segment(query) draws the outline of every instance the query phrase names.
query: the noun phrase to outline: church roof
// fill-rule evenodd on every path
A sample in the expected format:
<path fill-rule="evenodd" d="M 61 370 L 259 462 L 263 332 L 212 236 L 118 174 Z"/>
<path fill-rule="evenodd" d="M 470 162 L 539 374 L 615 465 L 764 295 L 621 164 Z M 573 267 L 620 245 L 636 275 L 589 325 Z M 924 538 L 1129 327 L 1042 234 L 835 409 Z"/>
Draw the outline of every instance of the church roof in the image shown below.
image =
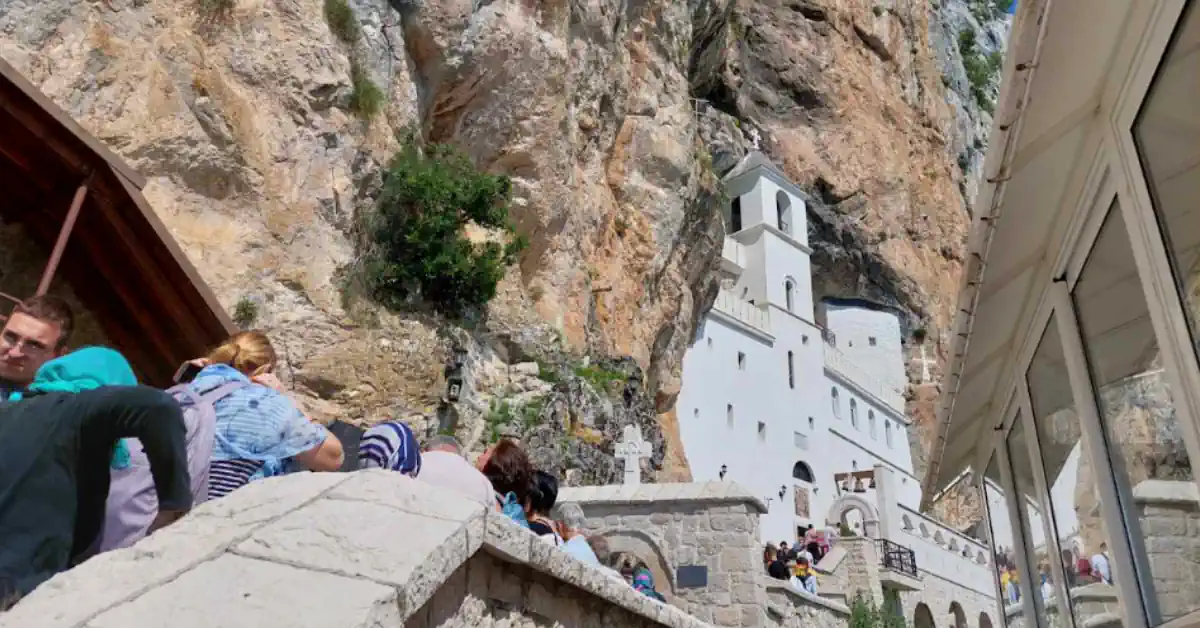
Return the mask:
<path fill-rule="evenodd" d="M 21 224 L 33 240 L 49 254 L 54 247 L 77 194 L 84 194 L 56 275 L 64 277 L 99 322 L 114 345 L 126 355 L 149 384 L 167 385 L 180 360 L 201 355 L 236 328 L 141 194 L 145 180 L 4 61 L 0 59 L 0 190 L 0 218 Z M 33 295 L 29 293 L 13 295 L 22 299 Z"/>
<path fill-rule="evenodd" d="M 406 622 L 431 608 L 434 614 L 471 610 L 457 600 L 477 584 L 517 595 L 537 587 L 522 582 L 522 574 L 535 574 L 567 586 L 540 590 L 545 594 L 570 592 L 571 602 L 618 609 L 654 625 L 676 628 L 706 628 L 705 624 L 674 607 L 663 605 L 635 591 L 625 582 L 586 565 L 492 509 L 461 496 L 390 471 L 370 470 L 350 473 L 300 473 L 254 482 L 226 497 L 203 504 L 185 518 L 129 548 L 100 555 L 42 585 L 0 618 L 0 628 L 37 626 L 43 628 L 196 626 L 326 628 L 414 625 Z M 472 558 L 498 565 L 498 569 L 481 568 L 459 569 Z"/>
<path fill-rule="evenodd" d="M 807 200 L 807 195 L 802 189 L 789 179 L 787 175 L 772 161 L 764 153 L 757 151 L 753 151 L 744 156 L 740 162 L 724 176 L 722 180 L 727 182 L 758 170 L 769 176 L 779 185 L 785 188 L 794 195 L 803 200 Z"/>

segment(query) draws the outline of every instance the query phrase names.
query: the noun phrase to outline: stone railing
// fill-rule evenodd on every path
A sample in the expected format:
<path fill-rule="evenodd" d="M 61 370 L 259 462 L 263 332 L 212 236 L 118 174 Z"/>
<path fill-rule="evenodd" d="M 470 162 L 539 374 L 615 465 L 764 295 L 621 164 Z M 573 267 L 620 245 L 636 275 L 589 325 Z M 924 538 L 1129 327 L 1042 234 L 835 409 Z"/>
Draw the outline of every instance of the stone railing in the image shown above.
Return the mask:
<path fill-rule="evenodd" d="M 745 266 L 745 257 L 743 245 L 736 240 L 727 236 L 724 239 L 722 253 L 722 269 L 728 272 L 736 274 L 741 272 Z"/>
<path fill-rule="evenodd" d="M 565 625 L 613 625 L 639 627 L 706 628 L 704 624 L 680 610 L 638 593 L 624 581 L 580 561 L 484 505 L 395 473 L 376 470 L 350 473 L 301 473 L 254 482 L 226 497 L 203 504 L 185 518 L 126 549 L 105 553 L 47 581 L 0 618 L 0 628 L 67 628 L 158 625 L 425 628 L 430 626 Z"/>
<path fill-rule="evenodd" d="M 849 620 L 850 610 L 845 604 L 798 590 L 786 582 L 763 577 L 761 581 L 767 593 L 768 602 L 767 615 L 769 625 L 785 628 L 844 628 Z"/>
<path fill-rule="evenodd" d="M 740 298 L 730 291 L 722 289 L 718 293 L 712 309 L 763 333 L 770 334 L 769 316 L 766 310 Z"/>
<path fill-rule="evenodd" d="M 905 400 L 901 390 L 897 387 L 888 384 L 871 375 L 849 359 L 840 351 L 831 345 L 827 345 L 824 352 L 825 367 L 836 372 L 862 389 L 882 403 L 901 413 L 904 413 Z"/>
<path fill-rule="evenodd" d="M 994 595 L 993 575 L 989 549 L 983 544 L 950 528 L 934 519 L 930 518 L 903 504 L 899 504 L 900 520 L 892 523 L 892 539 L 914 551 L 918 569 L 990 597 Z"/>

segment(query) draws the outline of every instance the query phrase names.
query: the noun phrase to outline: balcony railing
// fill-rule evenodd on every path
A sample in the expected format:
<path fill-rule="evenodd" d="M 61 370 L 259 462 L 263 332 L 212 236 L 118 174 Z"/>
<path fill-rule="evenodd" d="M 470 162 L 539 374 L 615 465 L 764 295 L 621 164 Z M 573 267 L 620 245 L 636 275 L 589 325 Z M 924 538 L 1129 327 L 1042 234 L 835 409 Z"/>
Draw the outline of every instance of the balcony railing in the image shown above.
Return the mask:
<path fill-rule="evenodd" d="M 882 567 L 916 578 L 919 574 L 914 552 L 910 549 L 885 539 L 877 539 L 877 547 L 880 557 L 880 563 Z"/>
<path fill-rule="evenodd" d="M 767 311 L 745 300 L 738 298 L 734 293 L 721 288 L 714 303 L 713 309 L 733 318 L 751 327 L 766 333 L 770 333 L 769 317 Z"/>
<path fill-rule="evenodd" d="M 738 274 L 744 269 L 745 263 L 745 256 L 742 244 L 735 240 L 729 237 L 725 237 L 723 242 L 722 259 L 721 263 L 722 269 L 729 273 Z"/>
<path fill-rule="evenodd" d="M 903 412 L 905 407 L 905 399 L 901 389 L 878 379 L 852 361 L 839 350 L 830 345 L 824 350 L 825 366 L 839 373 L 846 378 L 880 401 L 898 411 Z"/>

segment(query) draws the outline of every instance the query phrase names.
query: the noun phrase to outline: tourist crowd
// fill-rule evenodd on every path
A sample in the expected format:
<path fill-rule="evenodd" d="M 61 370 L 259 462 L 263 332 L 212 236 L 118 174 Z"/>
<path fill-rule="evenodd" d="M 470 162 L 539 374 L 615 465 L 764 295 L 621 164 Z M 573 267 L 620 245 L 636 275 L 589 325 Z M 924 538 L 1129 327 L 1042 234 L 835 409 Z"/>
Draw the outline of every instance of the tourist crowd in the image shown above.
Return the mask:
<path fill-rule="evenodd" d="M 1106 543 L 1101 542 L 1098 550 L 1090 558 L 1082 557 L 1076 559 L 1070 550 L 1063 550 L 1061 555 L 1065 578 L 1068 589 L 1099 583 L 1112 584 L 1112 578 Z M 1003 549 L 994 555 L 1001 591 L 1007 603 L 1016 603 L 1021 600 L 1020 577 L 1016 562 L 1010 549 Z M 1055 581 L 1050 564 L 1043 560 L 1038 566 L 1036 591 L 1045 601 L 1055 595 Z"/>
<path fill-rule="evenodd" d="M 177 385 L 164 391 L 140 385 L 130 363 L 113 348 L 95 347 L 66 351 L 74 316 L 65 302 L 51 297 L 34 297 L 17 306 L 0 331 L 0 539 L 0 610 L 7 608 L 49 578 L 100 553 L 129 546 L 182 516 L 199 503 L 222 498 L 256 480 L 296 472 L 332 472 L 348 467 L 386 469 L 476 501 L 502 514 L 551 544 L 660 601 L 649 567 L 633 554 L 610 551 L 606 539 L 582 535 L 581 513 L 568 522 L 552 518 L 559 486 L 555 475 L 534 468 L 517 438 L 501 438 L 471 464 L 454 437 L 436 436 L 421 446 L 412 430 L 402 422 L 389 422 L 366 429 L 360 440 L 354 465 L 344 465 L 345 453 L 340 439 L 306 413 L 302 401 L 290 393 L 275 374 L 277 356 L 268 338 L 258 331 L 239 332 L 204 357 L 187 360 L 176 375 Z"/>
<path fill-rule="evenodd" d="M 817 591 L 816 565 L 828 554 L 837 538 L 836 532 L 831 528 L 822 530 L 810 525 L 801 530 L 800 539 L 790 547 L 786 541 L 781 542 L 776 546 L 772 544 L 765 545 L 763 556 L 764 568 L 769 576 L 776 579 L 788 581 L 795 588 L 815 595 Z"/>

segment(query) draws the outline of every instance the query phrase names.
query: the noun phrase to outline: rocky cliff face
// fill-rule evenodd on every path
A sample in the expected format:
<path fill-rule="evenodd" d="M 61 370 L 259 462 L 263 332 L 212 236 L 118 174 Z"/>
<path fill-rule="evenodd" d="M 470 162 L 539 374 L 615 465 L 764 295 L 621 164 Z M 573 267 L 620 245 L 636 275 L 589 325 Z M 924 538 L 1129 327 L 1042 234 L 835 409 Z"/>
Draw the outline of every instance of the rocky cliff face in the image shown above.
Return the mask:
<path fill-rule="evenodd" d="M 559 438 L 574 443 L 575 452 L 546 463 L 571 469 L 612 453 L 612 438 L 624 421 L 642 425 L 665 477 L 687 477 L 686 458 L 678 445 L 673 412 L 682 355 L 715 293 L 712 267 L 720 253 L 718 176 L 756 143 L 814 196 L 809 214 L 820 294 L 868 297 L 895 305 L 941 352 L 955 297 L 967 222 L 965 206 L 987 122 L 958 78 L 957 32 L 975 19 L 962 0 L 937 5 L 906 0 L 499 0 L 349 0 L 356 36 L 326 19 L 339 0 L 99 0 L 92 2 L 0 0 L 0 54 L 149 179 L 146 195 L 227 307 L 252 302 L 253 326 L 268 328 L 286 358 L 285 379 L 310 398 L 312 413 L 366 423 L 396 416 L 479 443 L 516 408 L 534 408 L 523 432 L 540 447 Z M 513 218 L 531 243 L 483 317 L 468 331 L 423 315 L 386 312 L 342 291 L 340 277 L 356 257 L 354 220 L 371 208 L 381 170 L 403 129 L 416 129 L 425 141 L 456 143 L 482 168 L 514 178 Z M 439 407 L 446 387 L 444 364 L 455 345 L 469 350 L 467 392 L 455 408 Z M 381 111 L 367 120 L 359 114 L 368 80 L 382 95 Z M 974 28 L 1002 34 L 1002 20 Z M 640 382 L 629 391 L 616 373 Z"/>

